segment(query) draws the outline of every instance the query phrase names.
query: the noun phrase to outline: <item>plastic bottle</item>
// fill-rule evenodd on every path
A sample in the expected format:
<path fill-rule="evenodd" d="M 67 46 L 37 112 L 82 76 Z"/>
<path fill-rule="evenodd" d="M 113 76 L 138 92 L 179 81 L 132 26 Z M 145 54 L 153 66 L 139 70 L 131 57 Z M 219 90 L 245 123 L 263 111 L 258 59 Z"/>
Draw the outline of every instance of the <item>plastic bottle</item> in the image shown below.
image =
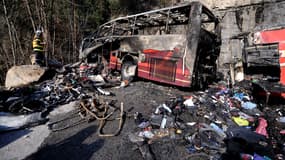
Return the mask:
<path fill-rule="evenodd" d="M 220 135 L 225 138 L 226 136 L 226 135 L 222 129 L 214 123 L 211 123 L 210 126 Z"/>
<path fill-rule="evenodd" d="M 161 129 L 165 128 L 167 120 L 167 115 L 163 115 L 163 119 L 162 119 L 160 127 Z"/>

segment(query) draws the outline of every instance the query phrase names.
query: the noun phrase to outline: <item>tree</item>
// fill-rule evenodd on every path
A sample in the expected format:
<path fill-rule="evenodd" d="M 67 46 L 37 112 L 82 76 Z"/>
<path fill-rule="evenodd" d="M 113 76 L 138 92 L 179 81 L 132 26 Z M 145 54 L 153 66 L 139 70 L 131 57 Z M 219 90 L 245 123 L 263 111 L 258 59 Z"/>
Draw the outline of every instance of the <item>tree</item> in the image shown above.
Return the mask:
<path fill-rule="evenodd" d="M 48 58 L 60 60 L 63 63 L 71 63 L 78 60 L 78 50 L 81 40 L 86 36 L 95 32 L 98 26 L 110 20 L 111 17 L 115 18 L 116 17 L 123 14 L 131 14 L 149 10 L 160 5 L 167 6 L 170 2 L 163 0 L 82 0 L 78 1 L 74 0 L 21 0 L 2 0 L 0 10 L 0 61 L 4 63 L 2 66 L 0 63 L 0 83 L 4 76 L 2 73 L 5 73 L 7 69 L 13 65 L 29 64 L 29 56 L 32 52 L 32 46 L 31 44 L 35 30 L 39 27 L 44 28 L 47 46 L 46 49 Z"/>
<path fill-rule="evenodd" d="M 4 12 L 5 17 L 7 26 L 8 26 L 8 30 L 9 36 L 11 47 L 13 58 L 13 65 L 16 65 L 16 57 L 15 52 L 14 39 L 12 35 L 12 31 L 11 22 L 9 19 L 7 9 L 5 0 L 2 0 L 2 1 Z"/>

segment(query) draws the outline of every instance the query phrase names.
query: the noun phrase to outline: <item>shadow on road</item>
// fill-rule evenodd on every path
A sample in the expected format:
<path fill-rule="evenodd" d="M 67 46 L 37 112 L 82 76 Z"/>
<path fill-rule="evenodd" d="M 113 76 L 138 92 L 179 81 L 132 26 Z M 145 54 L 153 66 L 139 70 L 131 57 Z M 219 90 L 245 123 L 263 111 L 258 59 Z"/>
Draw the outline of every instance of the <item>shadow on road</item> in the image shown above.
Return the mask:
<path fill-rule="evenodd" d="M 24 136 L 30 133 L 32 131 L 28 129 L 23 129 L 21 130 L 17 130 L 4 132 L 0 133 L 0 149 L 5 146 Z M 1 129 L 1 125 L 0 127 Z"/>
<path fill-rule="evenodd" d="M 104 146 L 105 141 L 103 140 L 105 139 L 98 139 L 91 143 L 85 143 L 84 141 L 90 136 L 94 133 L 95 133 L 97 129 L 96 126 L 90 126 L 80 131 L 76 134 L 60 142 L 55 144 L 49 145 L 40 149 L 39 151 L 25 159 L 30 160 L 60 160 L 65 159 L 72 160 L 85 159 L 89 159 L 92 157 L 93 153 L 97 151 Z"/>

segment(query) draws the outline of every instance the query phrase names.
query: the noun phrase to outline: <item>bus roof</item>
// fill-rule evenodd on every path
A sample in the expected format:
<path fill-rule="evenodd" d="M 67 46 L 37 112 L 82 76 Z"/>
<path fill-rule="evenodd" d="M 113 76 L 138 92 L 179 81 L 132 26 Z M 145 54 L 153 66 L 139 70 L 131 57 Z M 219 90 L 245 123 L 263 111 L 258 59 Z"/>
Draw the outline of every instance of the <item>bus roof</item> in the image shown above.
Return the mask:
<path fill-rule="evenodd" d="M 119 35 L 126 32 L 135 30 L 136 29 L 147 27 L 169 25 L 184 24 L 188 22 L 189 17 L 190 9 L 192 5 L 201 5 L 202 7 L 202 13 L 206 14 L 208 19 L 204 19 L 203 22 L 218 22 L 218 20 L 208 8 L 207 8 L 199 2 L 187 2 L 178 5 L 149 11 L 137 14 L 125 16 L 126 17 L 119 17 L 101 25 L 97 31 L 97 36 L 95 37 L 100 37 L 106 35 Z"/>

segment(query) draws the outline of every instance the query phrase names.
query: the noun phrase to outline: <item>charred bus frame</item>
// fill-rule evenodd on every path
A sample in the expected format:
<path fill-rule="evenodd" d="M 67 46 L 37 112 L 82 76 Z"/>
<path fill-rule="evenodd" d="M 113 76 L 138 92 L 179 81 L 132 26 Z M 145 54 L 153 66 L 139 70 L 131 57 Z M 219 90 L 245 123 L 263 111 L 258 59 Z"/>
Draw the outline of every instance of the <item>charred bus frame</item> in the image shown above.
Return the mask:
<path fill-rule="evenodd" d="M 108 59 L 111 69 L 115 69 L 122 70 L 122 79 L 130 79 L 136 74 L 141 77 L 148 79 L 170 84 L 187 87 L 194 86 L 199 88 L 203 87 L 212 80 L 215 79 L 217 62 L 216 61 L 219 54 L 221 40 L 220 39 L 219 22 L 217 17 L 208 9 L 199 2 L 191 2 L 182 4 L 175 6 L 159 9 L 115 19 L 101 25 L 95 34 L 87 37 L 82 41 L 79 58 L 84 60 L 88 63 L 97 63 L 103 58 Z"/>

